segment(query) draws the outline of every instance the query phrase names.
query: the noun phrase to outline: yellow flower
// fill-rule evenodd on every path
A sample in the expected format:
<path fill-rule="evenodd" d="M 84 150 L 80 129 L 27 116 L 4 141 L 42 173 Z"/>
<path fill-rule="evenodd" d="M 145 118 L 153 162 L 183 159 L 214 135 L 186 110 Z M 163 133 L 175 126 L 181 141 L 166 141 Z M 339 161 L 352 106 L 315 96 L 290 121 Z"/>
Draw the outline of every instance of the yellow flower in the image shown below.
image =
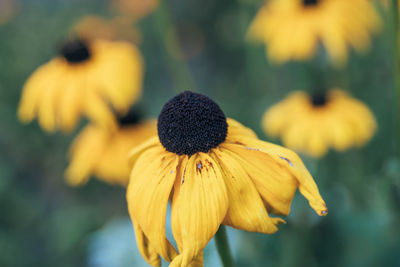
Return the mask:
<path fill-rule="evenodd" d="M 323 156 L 330 147 L 342 152 L 352 146 L 361 146 L 371 139 L 376 129 L 376 122 L 374 116 L 365 104 L 349 96 L 343 91 L 338 89 L 334 89 L 325 94 L 317 94 L 310 96 L 303 92 L 295 92 L 291 94 L 284 100 L 268 109 L 265 113 L 262 122 L 264 131 L 271 136 L 281 136 L 284 145 L 297 151 L 304 152 L 312 156 L 317 157 Z"/>
<path fill-rule="evenodd" d="M 128 115 L 120 121 L 118 131 L 109 131 L 103 128 L 92 125 L 87 126 L 77 137 L 71 147 L 70 154 L 70 163 L 65 173 L 68 182 L 72 185 L 80 185 L 87 182 L 90 176 L 94 175 L 99 179 L 111 184 L 116 184 L 126 186 L 129 180 L 130 168 L 128 161 L 129 152 L 147 139 L 156 134 L 156 122 L 153 120 L 138 122 L 137 117 Z"/>
<path fill-rule="evenodd" d="M 278 230 L 277 225 L 285 221 L 280 218 L 269 217 L 269 213 L 284 215 L 289 213 L 292 200 L 297 189 L 307 198 L 311 207 L 320 215 L 327 215 L 326 206 L 313 179 L 296 153 L 282 147 L 259 140 L 254 132 L 232 119 L 227 119 L 217 104 L 205 96 L 187 91 L 174 97 L 164 106 L 158 119 L 158 135 L 149 140 L 131 153 L 131 161 L 133 168 L 127 191 L 127 199 L 130 216 L 133 223 L 140 252 L 149 264 L 156 266 L 160 264 L 159 255 L 168 261 L 172 261 L 170 266 L 203 266 L 203 249 L 217 231 L 221 224 L 248 231 L 272 234 Z M 171 214 L 172 230 L 180 255 L 166 238 L 165 223 L 168 200 L 171 200 Z"/>
<path fill-rule="evenodd" d="M 249 38 L 258 41 L 265 42 L 268 46 L 268 55 L 271 61 L 279 63 L 291 60 L 305 60 L 310 58 L 316 51 L 320 42 L 323 44 L 332 61 L 338 65 L 343 64 L 347 59 L 347 45 L 354 47 L 358 51 L 364 51 L 370 46 L 370 33 L 378 31 L 380 20 L 374 7 L 370 0 L 271 0 L 262 8 L 256 16 L 249 29 Z"/>
<path fill-rule="evenodd" d="M 36 116 L 42 128 L 50 132 L 60 129 L 65 132 L 73 130 L 76 126 L 82 114 L 98 125 L 109 127 L 116 127 L 113 109 L 122 114 L 126 113 L 139 96 L 141 92 L 143 69 L 141 56 L 137 48 L 126 42 L 94 41 L 89 44 L 81 40 L 73 40 L 66 43 L 61 50 L 61 55 L 38 68 L 25 83 L 18 111 L 19 118 L 25 122 L 31 122 Z"/>

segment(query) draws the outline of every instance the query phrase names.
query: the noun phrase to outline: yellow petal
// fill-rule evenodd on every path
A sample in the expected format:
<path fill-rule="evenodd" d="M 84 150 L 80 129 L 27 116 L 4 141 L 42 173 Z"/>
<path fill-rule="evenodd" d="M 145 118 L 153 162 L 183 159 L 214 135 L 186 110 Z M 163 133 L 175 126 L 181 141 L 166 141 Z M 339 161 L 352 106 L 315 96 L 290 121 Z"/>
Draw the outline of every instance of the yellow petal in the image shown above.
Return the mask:
<path fill-rule="evenodd" d="M 57 106 L 57 96 L 61 88 L 54 87 L 50 87 L 50 86 L 46 86 L 42 93 L 38 108 L 38 121 L 41 127 L 45 130 L 49 132 L 53 132 L 56 128 L 57 118 L 56 110 Z"/>
<path fill-rule="evenodd" d="M 132 167 L 134 165 L 141 154 L 145 151 L 152 147 L 157 146 L 161 143 L 160 142 L 158 136 L 153 136 L 155 137 L 149 138 L 149 139 L 133 149 L 132 150 L 129 154 L 129 163 Z"/>
<path fill-rule="evenodd" d="M 32 74 L 24 85 L 20 103 L 18 109 L 18 116 L 22 122 L 30 122 L 36 117 L 38 109 L 39 104 L 43 95 L 43 91 L 50 87 L 55 85 L 51 82 L 59 79 L 60 71 L 60 65 L 57 60 L 53 60 L 48 63 L 40 67 Z"/>
<path fill-rule="evenodd" d="M 140 156 L 133 168 L 130 181 L 127 190 L 127 199 L 129 212 L 131 219 L 137 223 L 143 230 L 146 236 L 150 241 L 156 252 L 166 260 L 171 261 L 177 254 L 174 248 L 166 238 L 165 229 L 166 212 L 169 197 L 176 178 L 180 160 L 176 154 L 165 152 L 161 145 L 149 149 Z M 184 161 L 185 157 L 181 159 Z"/>
<path fill-rule="evenodd" d="M 269 217 L 268 213 L 259 194 L 254 185 L 250 177 L 243 168 L 240 163 L 230 151 L 221 147 L 220 149 L 214 149 L 214 159 L 220 164 L 229 199 L 229 206 L 227 214 L 224 220 L 224 224 L 231 226 L 235 228 L 247 231 L 269 234 L 276 232 L 278 229 L 276 225 L 285 221 L 279 218 L 273 218 Z"/>
<path fill-rule="evenodd" d="M 265 153 L 274 158 L 274 159 L 282 168 L 287 170 L 293 174 L 297 181 L 298 186 L 301 193 L 308 201 L 311 207 L 315 210 L 318 215 L 323 216 L 327 214 L 327 207 L 319 192 L 318 187 L 302 161 L 296 153 L 283 147 L 256 139 L 253 139 L 244 137 L 240 140 L 249 148 L 249 151 L 254 150 L 254 151 L 258 150 Z M 286 190 L 289 195 L 281 196 L 288 200 L 292 189 L 290 184 L 287 184 Z M 265 163 L 259 163 L 264 165 Z M 289 180 L 285 181 L 289 183 Z"/>
<path fill-rule="evenodd" d="M 259 151 L 234 144 L 225 144 L 221 146 L 227 150 L 231 151 L 232 155 L 245 171 L 245 172 L 252 180 L 258 191 L 267 205 L 273 213 L 281 215 L 288 215 L 290 211 L 290 206 L 297 188 L 297 181 L 289 171 L 288 171 L 286 166 L 282 166 L 281 162 L 277 162 L 274 158 L 267 154 Z M 270 228 L 275 231 L 278 229 Z"/>
<path fill-rule="evenodd" d="M 80 133 L 71 146 L 70 155 L 70 164 L 65 172 L 65 176 L 67 181 L 70 185 L 80 185 L 86 183 L 92 173 L 102 154 L 106 146 L 106 142 L 109 137 L 106 133 L 97 129 L 93 126 L 88 126 Z"/>
<path fill-rule="evenodd" d="M 237 136 L 246 136 L 254 138 L 258 137 L 257 136 L 252 130 L 244 126 L 238 122 L 230 118 L 227 118 L 228 128 L 228 130 L 227 139 L 232 141 L 236 139 L 234 138 Z"/>
<path fill-rule="evenodd" d="M 174 193 L 172 203 L 172 229 L 174 234 L 181 244 L 180 255 L 173 260 L 169 267 L 179 266 L 184 267 L 189 265 L 201 252 L 217 231 L 226 214 L 228 207 L 228 198 L 225 185 L 218 165 L 210 156 L 204 153 L 198 153 L 191 156 L 186 166 L 183 177 L 179 177 L 174 187 Z"/>
<path fill-rule="evenodd" d="M 151 246 L 150 242 L 144 234 L 142 230 L 139 225 L 134 221 L 136 220 L 132 220 L 133 226 L 134 226 L 135 236 L 137 244 L 139 251 L 148 264 L 152 266 L 161 266 L 161 261 L 159 256 L 152 246 Z"/>
<path fill-rule="evenodd" d="M 60 128 L 65 132 L 69 132 L 73 130 L 76 126 L 78 122 L 83 109 L 82 106 L 82 90 L 85 90 L 79 87 L 80 81 L 83 79 L 80 79 L 84 74 L 77 72 L 78 71 L 72 72 L 70 69 L 69 73 L 66 73 L 65 83 L 65 87 L 60 97 L 59 112 L 58 112 Z"/>
<path fill-rule="evenodd" d="M 89 119 L 98 125 L 103 127 L 106 129 L 115 130 L 117 126 L 115 118 L 110 106 L 107 104 L 106 100 L 99 95 L 95 92 L 91 90 L 86 90 L 85 103 L 85 107 L 84 105 L 86 115 Z"/>
<path fill-rule="evenodd" d="M 92 48 L 96 56 L 93 60 L 93 66 L 90 70 L 90 75 L 89 77 L 92 84 L 96 85 L 98 92 L 106 97 L 117 111 L 122 114 L 126 112 L 133 103 L 140 97 L 143 77 L 143 62 L 139 50 L 130 43 L 117 41 L 112 42 L 101 40 L 92 43 Z"/>

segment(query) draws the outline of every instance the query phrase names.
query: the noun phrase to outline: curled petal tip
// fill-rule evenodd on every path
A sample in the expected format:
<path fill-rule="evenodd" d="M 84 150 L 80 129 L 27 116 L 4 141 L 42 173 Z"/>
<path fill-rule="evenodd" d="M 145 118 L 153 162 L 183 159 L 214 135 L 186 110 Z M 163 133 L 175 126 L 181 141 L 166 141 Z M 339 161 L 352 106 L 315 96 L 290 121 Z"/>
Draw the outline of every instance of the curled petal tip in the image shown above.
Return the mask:
<path fill-rule="evenodd" d="M 326 216 L 328 213 L 328 209 L 324 209 L 326 210 L 322 210 L 320 213 L 320 216 Z"/>

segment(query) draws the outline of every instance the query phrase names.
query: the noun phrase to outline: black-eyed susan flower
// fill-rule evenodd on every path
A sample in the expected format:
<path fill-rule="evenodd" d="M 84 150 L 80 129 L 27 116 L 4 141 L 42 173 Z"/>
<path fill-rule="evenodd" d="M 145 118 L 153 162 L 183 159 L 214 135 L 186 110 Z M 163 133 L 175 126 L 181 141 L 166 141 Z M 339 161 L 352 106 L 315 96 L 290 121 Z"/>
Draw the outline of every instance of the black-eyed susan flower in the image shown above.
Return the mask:
<path fill-rule="evenodd" d="M 159 255 L 168 261 L 172 261 L 170 266 L 202 266 L 204 248 L 217 231 L 221 224 L 248 231 L 272 234 L 278 230 L 277 225 L 285 221 L 280 218 L 269 217 L 270 213 L 285 215 L 289 213 L 292 200 L 297 189 L 308 199 L 309 203 L 318 215 L 327 215 L 327 208 L 312 177 L 297 154 L 285 148 L 259 140 L 254 132 L 232 119 L 227 119 L 217 104 L 205 96 L 187 91 L 178 95 L 165 104 L 158 118 L 158 135 L 132 151 L 131 158 L 133 168 L 127 191 L 128 208 L 135 229 L 137 241 L 140 251 L 149 264 L 156 266 L 160 264 Z M 165 227 L 167 204 L 171 200 L 171 220 L 173 233 L 180 255 L 166 238 Z"/>
<path fill-rule="evenodd" d="M 271 0 L 262 8 L 256 16 L 249 29 L 249 38 L 258 41 L 267 43 L 267 52 L 271 61 L 279 63 L 291 60 L 302 60 L 309 59 L 317 50 L 319 43 L 322 43 L 333 62 L 339 65 L 344 63 L 347 58 L 347 47 L 351 46 L 358 51 L 364 51 L 370 46 L 370 34 L 377 31 L 381 23 L 371 0 Z"/>
<path fill-rule="evenodd" d="M 141 121 L 138 115 L 131 111 L 128 115 L 119 120 L 119 126 L 116 131 L 112 131 L 93 125 L 89 125 L 80 133 L 71 146 L 70 155 L 70 163 L 65 173 L 67 181 L 72 185 L 80 185 L 86 182 L 92 175 L 105 182 L 125 186 L 128 184 L 130 171 L 130 167 L 128 163 L 129 152 L 147 139 L 156 134 L 156 120 L 147 120 Z"/>
<path fill-rule="evenodd" d="M 344 91 L 338 89 L 334 89 L 326 93 L 317 93 L 311 96 L 303 92 L 293 92 L 286 99 L 270 108 L 265 112 L 262 123 L 264 131 L 268 134 L 275 137 L 280 136 L 284 145 L 297 151 L 305 153 L 315 157 L 319 157 L 325 154 L 329 148 L 333 148 L 339 151 L 343 151 L 353 146 L 361 146 L 371 139 L 376 129 L 376 122 L 374 116 L 366 105 L 360 101 L 351 97 Z"/>
<path fill-rule="evenodd" d="M 50 132 L 60 129 L 66 132 L 75 128 L 79 119 L 82 114 L 98 125 L 112 127 L 116 126 L 113 110 L 121 114 L 126 113 L 139 96 L 141 92 L 143 70 L 141 57 L 137 48 L 127 42 L 113 42 L 100 40 L 89 43 L 76 39 L 66 43 L 61 50 L 61 54 L 36 70 L 27 81 L 24 86 L 18 112 L 19 118 L 25 122 L 31 122 L 36 116 L 42 128 Z"/>

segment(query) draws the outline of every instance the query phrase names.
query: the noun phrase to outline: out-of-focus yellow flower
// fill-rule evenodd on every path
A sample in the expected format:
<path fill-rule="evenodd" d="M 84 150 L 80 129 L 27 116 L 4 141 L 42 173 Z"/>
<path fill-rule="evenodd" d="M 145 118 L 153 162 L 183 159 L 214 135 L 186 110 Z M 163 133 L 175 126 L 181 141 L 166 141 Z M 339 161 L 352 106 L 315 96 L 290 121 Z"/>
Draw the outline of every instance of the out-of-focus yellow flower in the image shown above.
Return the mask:
<path fill-rule="evenodd" d="M 129 41 L 136 44 L 140 42 L 140 37 L 139 33 L 132 25 L 132 21 L 130 18 L 122 16 L 107 20 L 98 16 L 92 15 L 88 15 L 79 20 L 75 26 L 75 31 L 77 35 L 86 40 L 95 40 L 99 39 L 112 40 L 120 40 Z"/>
<path fill-rule="evenodd" d="M 153 11 L 158 5 L 160 0 L 114 0 L 113 2 L 113 6 L 122 14 L 131 16 L 137 19 L 139 19 L 147 15 Z"/>
<path fill-rule="evenodd" d="M 217 231 L 221 224 L 248 231 L 272 234 L 278 230 L 277 225 L 285 221 L 280 218 L 269 217 L 269 213 L 288 215 L 293 198 L 297 188 L 308 200 L 310 205 L 318 215 L 327 215 L 327 208 L 312 177 L 297 154 L 285 148 L 259 140 L 254 132 L 232 119 L 227 119 L 217 104 L 205 96 L 187 91 L 178 95 L 165 104 L 158 118 L 158 135 L 135 149 L 131 154 L 131 161 L 133 168 L 127 191 L 128 208 L 135 231 L 139 250 L 149 264 L 155 266 L 160 265 L 159 255 L 171 262 L 170 266 L 202 266 L 204 248 Z M 171 199 L 172 229 L 180 255 L 166 238 L 165 225 L 167 206 Z"/>
<path fill-rule="evenodd" d="M 123 120 L 117 131 L 110 132 L 103 128 L 92 125 L 87 126 L 77 137 L 71 147 L 70 154 L 70 163 L 65 173 L 67 181 L 72 185 L 80 185 L 86 183 L 92 175 L 101 180 L 111 184 L 126 186 L 129 180 L 130 168 L 128 162 L 129 152 L 134 148 L 149 138 L 156 134 L 156 120 L 150 120 L 141 122 L 129 121 Z"/>
<path fill-rule="evenodd" d="M 297 151 L 306 153 L 312 156 L 317 157 L 323 156 L 329 148 L 333 148 L 339 151 L 343 151 L 353 146 L 361 146 L 371 139 L 376 130 L 376 122 L 374 116 L 365 104 L 349 96 L 343 91 L 338 89 L 334 89 L 325 94 L 324 93 L 311 96 L 303 92 L 295 92 L 291 94 L 284 100 L 268 109 L 265 113 L 262 122 L 264 131 L 271 136 L 280 136 L 284 145 Z"/>
<path fill-rule="evenodd" d="M 10 19 L 12 19 L 19 8 L 19 2 L 16 0 L 0 0 L 0 25 L 7 23 Z"/>
<path fill-rule="evenodd" d="M 81 40 L 73 40 L 66 43 L 61 51 L 61 55 L 38 68 L 25 83 L 18 111 L 19 118 L 25 122 L 31 122 L 36 116 L 43 130 L 52 132 L 58 129 L 67 132 L 75 128 L 82 114 L 95 123 L 101 126 L 115 128 L 116 124 L 113 109 L 120 114 L 125 114 L 140 95 L 143 76 L 143 65 L 141 55 L 137 48 L 129 43 L 123 42 L 95 41 L 88 43 Z"/>
<path fill-rule="evenodd" d="M 308 59 L 316 52 L 319 42 L 323 44 L 333 63 L 340 65 L 346 62 L 347 58 L 347 46 L 352 46 L 358 51 L 366 51 L 370 44 L 370 34 L 379 30 L 380 20 L 372 2 L 367 0 L 271 0 L 261 9 L 250 26 L 248 34 L 250 39 L 267 43 L 267 52 L 271 61 L 281 63 L 290 60 L 304 60 Z"/>

